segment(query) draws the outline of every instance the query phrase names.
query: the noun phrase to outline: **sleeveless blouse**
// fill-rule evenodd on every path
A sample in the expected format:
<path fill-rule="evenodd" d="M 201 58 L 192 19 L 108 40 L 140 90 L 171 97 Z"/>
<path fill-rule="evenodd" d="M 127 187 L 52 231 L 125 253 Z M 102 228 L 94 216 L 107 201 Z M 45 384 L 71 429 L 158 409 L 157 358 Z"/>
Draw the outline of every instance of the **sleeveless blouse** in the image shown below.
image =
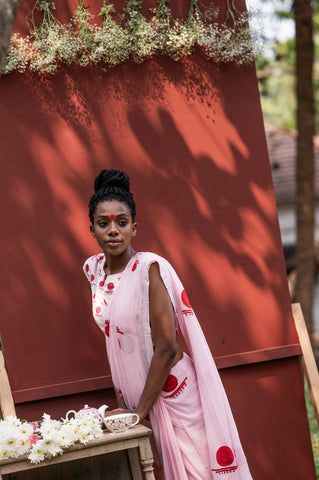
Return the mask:
<path fill-rule="evenodd" d="M 122 276 L 123 272 L 107 275 L 106 274 L 104 269 L 105 261 L 105 257 L 103 253 L 89 258 L 85 263 L 83 267 L 83 270 L 91 286 L 92 296 L 92 309 L 94 320 L 104 334 L 106 333 L 106 327 L 105 320 L 107 316 L 108 307 L 113 296 L 114 292 L 118 285 Z"/>

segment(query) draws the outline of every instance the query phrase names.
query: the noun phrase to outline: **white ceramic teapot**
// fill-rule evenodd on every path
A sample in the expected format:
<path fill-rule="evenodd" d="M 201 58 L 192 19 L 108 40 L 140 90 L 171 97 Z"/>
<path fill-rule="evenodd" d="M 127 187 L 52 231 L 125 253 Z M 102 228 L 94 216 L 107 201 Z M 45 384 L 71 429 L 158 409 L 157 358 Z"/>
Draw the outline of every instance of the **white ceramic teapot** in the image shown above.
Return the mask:
<path fill-rule="evenodd" d="M 103 425 L 104 421 L 104 417 L 105 411 L 108 407 L 107 405 L 103 405 L 97 409 L 96 408 L 85 405 L 84 407 L 77 412 L 74 410 L 69 410 L 66 414 L 66 420 L 69 421 L 69 415 L 73 414 L 75 419 L 83 420 L 88 419 L 94 418 L 94 419 L 98 420 L 99 424 Z"/>

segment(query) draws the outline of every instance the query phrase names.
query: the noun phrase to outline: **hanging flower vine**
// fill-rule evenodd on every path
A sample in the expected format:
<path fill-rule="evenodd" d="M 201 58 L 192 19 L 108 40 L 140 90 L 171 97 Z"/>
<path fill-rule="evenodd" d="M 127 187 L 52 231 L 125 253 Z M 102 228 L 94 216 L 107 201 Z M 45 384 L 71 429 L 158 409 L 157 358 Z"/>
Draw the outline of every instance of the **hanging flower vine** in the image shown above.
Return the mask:
<path fill-rule="evenodd" d="M 211 61 L 222 63 L 233 62 L 240 64 L 246 64 L 253 61 L 260 48 L 256 33 L 249 28 L 247 13 L 240 13 L 232 0 L 227 0 L 226 18 L 222 24 L 217 21 L 218 11 L 214 6 L 202 11 L 197 0 L 190 0 L 189 14 L 186 20 L 174 19 L 169 8 L 169 0 L 157 0 L 157 7 L 152 11 L 153 15 L 149 21 L 142 13 L 143 0 L 128 0 L 121 14 L 117 14 L 113 5 L 108 0 L 104 0 L 99 15 L 101 19 L 100 25 L 96 24 L 93 16 L 85 5 L 83 0 L 78 0 L 74 14 L 68 24 L 63 24 L 54 16 L 55 4 L 47 0 L 37 0 L 29 17 L 30 35 L 23 37 L 16 33 L 12 37 L 3 72 L 7 74 L 14 71 L 23 72 L 27 69 L 37 72 L 54 74 L 60 66 L 73 64 L 81 66 L 95 65 L 116 66 L 130 59 L 135 62 L 139 63 L 155 55 L 165 55 L 175 60 L 191 54 L 196 47 L 200 48 Z M 40 11 L 42 15 L 42 22 L 36 26 L 35 11 Z"/>

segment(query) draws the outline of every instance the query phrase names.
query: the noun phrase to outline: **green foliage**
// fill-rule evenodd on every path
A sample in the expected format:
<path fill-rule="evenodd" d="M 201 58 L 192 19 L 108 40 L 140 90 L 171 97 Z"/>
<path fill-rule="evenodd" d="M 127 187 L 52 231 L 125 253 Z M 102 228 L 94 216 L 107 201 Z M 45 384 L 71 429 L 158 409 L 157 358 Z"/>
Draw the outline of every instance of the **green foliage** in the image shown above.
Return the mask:
<path fill-rule="evenodd" d="M 259 48 L 259 44 L 256 32 L 249 28 L 248 15 L 238 11 L 233 0 L 227 0 L 227 11 L 225 21 L 217 21 L 217 9 L 211 5 L 209 9 L 201 11 L 197 0 L 190 0 L 190 8 L 187 20 L 173 19 L 167 0 L 157 0 L 158 6 L 153 12 L 153 17 L 149 20 L 142 15 L 143 0 L 128 0 L 121 14 L 116 13 L 113 5 L 104 0 L 99 15 L 102 24 L 97 25 L 94 18 L 89 12 L 83 0 L 77 0 L 77 7 L 72 18 L 67 25 L 61 24 L 54 15 L 55 4 L 46 0 L 37 0 L 30 15 L 31 21 L 30 33 L 26 38 L 14 33 L 12 37 L 5 65 L 2 73 L 9 73 L 15 70 L 23 72 L 27 69 L 38 72 L 55 73 L 60 65 L 68 65 L 75 64 L 84 67 L 88 65 L 102 64 L 108 67 L 117 65 L 129 59 L 139 63 L 155 55 L 165 55 L 175 60 L 191 54 L 196 46 L 200 48 L 210 60 L 216 62 L 245 64 L 253 61 Z M 35 10 L 42 11 L 42 23 L 36 25 L 34 19 Z"/>
<path fill-rule="evenodd" d="M 295 86 L 295 39 L 290 39 L 285 42 L 276 41 L 273 47 L 275 58 L 258 57 L 256 63 L 256 67 L 259 74 L 259 88 L 261 96 L 261 103 L 265 121 L 268 123 L 276 125 L 281 128 L 290 130 L 296 128 L 296 109 Z"/>
<path fill-rule="evenodd" d="M 292 19 L 293 17 L 293 12 L 290 10 L 291 11 L 281 10 L 276 9 L 275 12 L 276 16 L 281 19 Z"/>
<path fill-rule="evenodd" d="M 295 39 L 291 38 L 284 42 L 276 41 L 273 46 L 273 58 L 257 57 L 256 64 L 259 80 L 258 80 L 261 97 L 262 108 L 264 113 L 265 120 L 281 128 L 292 129 L 296 128 L 296 110 L 295 87 Z M 319 133 L 319 22 L 319 0 L 312 1 L 313 13 L 313 23 L 315 54 L 314 57 L 314 78 L 313 82 L 315 97 L 315 105 L 316 133 Z M 285 19 L 293 17 L 292 0 L 276 0 L 275 4 L 276 8 L 275 12 L 279 18 Z"/>
<path fill-rule="evenodd" d="M 307 410 L 309 424 L 312 444 L 314 459 L 317 477 L 318 480 L 319 480 L 319 430 L 317 421 L 312 403 L 308 386 L 305 383 L 305 395 Z"/>
<path fill-rule="evenodd" d="M 275 42 L 274 49 L 275 56 L 276 60 L 282 63 L 282 65 L 287 65 L 291 67 L 295 67 L 296 58 L 295 49 L 295 39 L 293 38 L 283 42 Z"/>
<path fill-rule="evenodd" d="M 257 71 L 261 71 L 263 70 L 270 65 L 271 61 L 270 59 L 262 55 L 261 55 L 257 57 L 255 63 Z"/>
<path fill-rule="evenodd" d="M 296 101 L 294 88 L 295 86 L 295 79 L 293 74 L 284 74 L 279 71 L 277 75 L 272 74 L 269 78 L 259 80 L 259 88 L 261 96 L 261 103 L 265 122 L 287 130 L 291 130 L 296 128 Z"/>
<path fill-rule="evenodd" d="M 319 13 L 315 13 L 313 16 L 313 27 L 315 33 L 319 32 Z"/>
<path fill-rule="evenodd" d="M 285 42 L 275 42 L 274 47 L 274 58 L 257 57 L 256 62 L 256 66 L 259 78 L 258 83 L 261 96 L 261 103 L 265 121 L 281 128 L 290 130 L 296 128 L 296 107 L 295 84 L 295 39 L 289 39 Z M 316 132 L 319 132 L 319 33 L 314 35 L 315 47 L 314 78 L 313 82 L 315 95 Z"/>

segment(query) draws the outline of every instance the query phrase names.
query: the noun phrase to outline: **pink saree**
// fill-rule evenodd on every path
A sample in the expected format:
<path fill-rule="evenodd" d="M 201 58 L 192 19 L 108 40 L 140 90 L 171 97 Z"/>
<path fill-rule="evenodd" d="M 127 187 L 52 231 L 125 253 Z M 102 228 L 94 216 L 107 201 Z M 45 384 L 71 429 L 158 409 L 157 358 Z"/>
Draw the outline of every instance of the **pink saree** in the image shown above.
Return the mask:
<path fill-rule="evenodd" d="M 104 255 L 97 255 L 88 259 L 84 265 L 84 270 L 91 284 L 95 314 L 97 310 L 104 321 L 107 348 L 114 386 L 121 393 L 128 408 L 135 411 L 144 387 L 153 353 L 149 314 L 149 266 L 156 261 L 160 268 L 160 273 L 171 299 L 177 322 L 186 342 L 191 358 L 184 354 L 183 359 L 174 366 L 161 394 L 150 412 L 150 418 L 159 457 L 163 467 L 166 480 L 206 480 L 210 479 L 252 480 L 228 401 L 215 364 L 199 323 L 192 309 L 184 289 L 175 271 L 167 261 L 156 254 L 142 252 L 135 255 L 126 266 L 119 284 L 114 290 L 111 301 L 106 307 L 103 295 L 102 283 Z M 200 467 L 196 466 L 197 457 Z M 198 452 L 193 450 L 198 446 Z"/>

